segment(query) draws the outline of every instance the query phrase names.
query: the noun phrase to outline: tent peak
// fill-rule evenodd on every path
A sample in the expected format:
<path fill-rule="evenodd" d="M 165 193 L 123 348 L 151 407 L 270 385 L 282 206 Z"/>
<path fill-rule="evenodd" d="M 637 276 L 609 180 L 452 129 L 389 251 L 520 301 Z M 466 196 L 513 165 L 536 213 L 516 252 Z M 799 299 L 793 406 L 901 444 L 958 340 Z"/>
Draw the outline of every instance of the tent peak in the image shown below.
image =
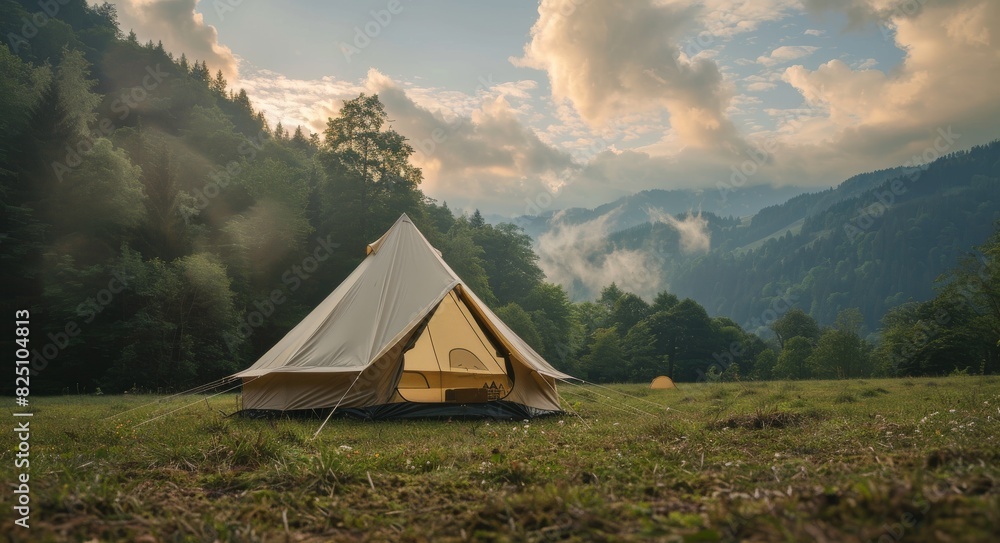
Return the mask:
<path fill-rule="evenodd" d="M 391 233 L 396 230 L 399 225 L 405 223 L 409 224 L 412 228 L 416 229 L 416 226 L 406 213 L 402 213 L 395 223 L 380 237 L 376 240 L 368 244 L 366 248 L 366 255 L 370 255 L 378 251 L 381 246 Z"/>

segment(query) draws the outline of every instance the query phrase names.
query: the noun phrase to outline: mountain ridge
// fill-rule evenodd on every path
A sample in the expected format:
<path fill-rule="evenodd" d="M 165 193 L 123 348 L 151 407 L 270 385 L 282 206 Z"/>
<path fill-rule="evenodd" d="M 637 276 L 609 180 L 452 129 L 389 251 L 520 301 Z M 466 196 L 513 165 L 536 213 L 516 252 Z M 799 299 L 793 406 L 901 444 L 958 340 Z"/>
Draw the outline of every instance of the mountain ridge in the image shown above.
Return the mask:
<path fill-rule="evenodd" d="M 696 215 L 688 209 L 659 219 L 655 210 L 645 209 L 645 221 L 640 220 L 634 203 L 644 198 L 638 194 L 588 210 L 547 214 L 543 229 L 535 217 L 525 230 L 535 238 L 543 269 L 551 279 L 564 284 L 574 300 L 594 299 L 603 285 L 585 280 L 596 269 L 602 269 L 631 255 L 630 267 L 641 266 L 659 276 L 656 282 L 621 284 L 647 297 L 662 288 L 699 302 L 711 313 L 728 316 L 739 322 L 748 322 L 766 312 L 772 299 L 795 296 L 799 306 L 825 324 L 832 323 L 838 311 L 850 307 L 861 307 L 869 331 L 876 329 L 883 313 L 898 303 L 927 300 L 933 293 L 933 283 L 963 252 L 985 240 L 1000 216 L 1000 140 L 953 153 L 922 166 L 902 166 L 858 174 L 827 190 L 794 195 L 783 202 L 763 207 L 754 216 L 735 219 L 704 210 Z M 685 236 L 695 235 L 695 218 L 704 222 L 700 232 L 711 239 L 709 251 L 685 252 L 682 247 Z M 567 263 L 573 250 L 586 253 L 573 264 Z M 568 240 L 564 248 L 552 242 L 557 238 Z M 569 235 L 587 230 L 589 237 Z M 593 241 L 594 235 L 603 235 L 604 242 Z M 596 277 L 614 276 L 613 269 Z"/>

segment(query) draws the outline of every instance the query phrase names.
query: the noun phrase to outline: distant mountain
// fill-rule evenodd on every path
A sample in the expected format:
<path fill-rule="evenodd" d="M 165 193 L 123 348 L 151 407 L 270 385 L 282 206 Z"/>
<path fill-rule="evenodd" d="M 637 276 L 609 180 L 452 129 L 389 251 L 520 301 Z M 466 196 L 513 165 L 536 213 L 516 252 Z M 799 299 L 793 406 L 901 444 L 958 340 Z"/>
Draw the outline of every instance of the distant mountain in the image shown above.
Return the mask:
<path fill-rule="evenodd" d="M 646 190 L 591 209 L 574 208 L 535 215 L 526 215 L 513 219 L 497 216 L 485 216 L 486 220 L 491 223 L 512 222 L 524 228 L 525 232 L 537 239 L 556 223 L 573 224 L 588 222 L 613 213 L 612 230 L 617 231 L 648 222 L 650 208 L 674 215 L 699 210 L 721 216 L 746 217 L 754 215 L 762 209 L 785 201 L 808 190 L 801 187 L 785 187 L 758 186 L 737 189 L 723 193 L 717 189 L 695 190 Z"/>
<path fill-rule="evenodd" d="M 690 297 L 706 307 L 710 314 L 728 316 L 752 330 L 765 325 L 789 306 L 801 307 L 826 325 L 832 323 L 841 309 L 859 307 L 871 332 L 888 309 L 907 301 L 922 301 L 932 297 L 934 281 L 976 245 L 983 243 L 1000 220 L 1000 141 L 943 157 L 921 168 L 895 168 L 858 175 L 829 190 L 795 196 L 780 204 L 768 205 L 749 218 L 738 220 L 713 213 L 690 215 L 680 197 L 664 191 L 649 191 L 591 210 L 576 210 L 523 223 L 539 242 L 537 246 L 543 267 L 550 278 L 565 285 L 574 299 L 589 299 L 614 278 L 620 286 L 646 296 L 663 288 L 681 297 Z M 710 250 L 690 242 L 710 236 Z M 591 238 L 599 233 L 604 237 L 599 243 Z"/>
<path fill-rule="evenodd" d="M 823 191 L 798 195 L 781 204 L 765 207 L 753 216 L 748 227 L 736 233 L 736 238 L 746 249 L 777 235 L 781 235 L 801 225 L 805 219 L 822 213 L 839 203 L 859 197 L 892 179 L 917 174 L 921 169 L 914 167 L 898 167 L 857 175 L 843 182 L 836 187 Z"/>

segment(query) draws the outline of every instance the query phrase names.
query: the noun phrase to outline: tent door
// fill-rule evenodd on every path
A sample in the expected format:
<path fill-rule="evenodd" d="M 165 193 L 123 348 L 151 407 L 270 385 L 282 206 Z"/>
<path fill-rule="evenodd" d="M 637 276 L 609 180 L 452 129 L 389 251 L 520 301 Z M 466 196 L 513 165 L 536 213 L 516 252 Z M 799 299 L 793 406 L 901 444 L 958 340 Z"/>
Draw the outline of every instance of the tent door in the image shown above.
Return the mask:
<path fill-rule="evenodd" d="M 441 301 L 411 350 L 405 351 L 403 371 L 396 390 L 404 400 L 414 402 L 482 403 L 501 399 L 509 393 L 513 384 L 509 375 L 507 360 L 497 353 L 487 334 L 479 325 L 454 290 Z"/>

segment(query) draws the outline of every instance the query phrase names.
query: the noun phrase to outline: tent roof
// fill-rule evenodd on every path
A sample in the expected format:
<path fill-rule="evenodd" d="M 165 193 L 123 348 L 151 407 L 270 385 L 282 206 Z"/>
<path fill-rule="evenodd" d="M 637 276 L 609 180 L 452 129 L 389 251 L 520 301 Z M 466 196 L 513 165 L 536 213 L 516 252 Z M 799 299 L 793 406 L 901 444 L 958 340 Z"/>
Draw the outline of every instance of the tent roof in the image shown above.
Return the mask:
<path fill-rule="evenodd" d="M 555 378 L 572 378 L 551 366 L 497 317 L 461 280 L 417 229 L 409 217 L 404 213 L 383 236 L 368 246 L 368 256 L 332 293 L 249 368 L 234 376 L 253 377 L 275 372 L 361 372 L 410 334 L 447 294 L 457 287 L 470 307 L 517 358 L 541 374 Z"/>

